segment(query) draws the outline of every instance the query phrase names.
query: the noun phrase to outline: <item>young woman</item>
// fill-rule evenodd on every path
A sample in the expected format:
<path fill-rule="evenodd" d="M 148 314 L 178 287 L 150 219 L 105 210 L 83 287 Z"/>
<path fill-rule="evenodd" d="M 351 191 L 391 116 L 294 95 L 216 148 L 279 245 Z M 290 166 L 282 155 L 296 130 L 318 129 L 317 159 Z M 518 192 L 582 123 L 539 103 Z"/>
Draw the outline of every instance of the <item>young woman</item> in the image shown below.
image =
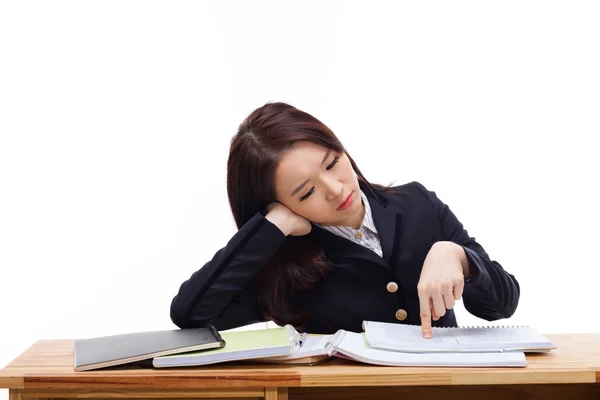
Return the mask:
<path fill-rule="evenodd" d="M 285 103 L 267 103 L 250 114 L 242 123 L 232 140 L 227 167 L 227 186 L 229 201 L 238 230 L 224 247 L 217 251 L 214 257 L 182 284 L 171 305 L 171 320 L 181 328 L 200 327 L 210 324 L 222 330 L 270 319 L 280 325 L 291 324 L 304 332 L 332 334 L 339 329 L 360 332 L 364 320 L 421 325 L 423 337 L 430 338 L 432 326 L 458 326 L 453 309 L 455 302 L 462 298 L 466 309 L 475 316 L 491 321 L 510 317 L 517 307 L 520 291 L 518 281 L 496 261 L 492 261 L 482 246 L 468 234 L 452 211 L 435 194 L 416 181 L 395 187 L 373 184 L 368 181 L 333 132 L 316 118 Z"/>

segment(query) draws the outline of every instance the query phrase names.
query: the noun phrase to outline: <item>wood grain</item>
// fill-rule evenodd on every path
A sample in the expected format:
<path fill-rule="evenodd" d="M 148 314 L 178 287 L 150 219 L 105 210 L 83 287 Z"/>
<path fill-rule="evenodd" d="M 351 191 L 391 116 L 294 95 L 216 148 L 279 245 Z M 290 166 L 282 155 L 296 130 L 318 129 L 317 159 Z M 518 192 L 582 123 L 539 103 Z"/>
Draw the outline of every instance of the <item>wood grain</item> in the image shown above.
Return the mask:
<path fill-rule="evenodd" d="M 24 399 L 35 399 L 44 398 L 89 399 L 167 399 L 171 400 L 175 399 L 198 398 L 263 398 L 265 393 L 265 388 L 243 388 L 239 389 L 227 388 L 207 388 L 203 389 L 174 389 L 170 390 L 158 389 L 137 389 L 115 390 L 77 389 L 22 389 Z"/>
<path fill-rule="evenodd" d="M 264 396 L 265 394 L 265 400 L 288 400 L 288 389 L 286 388 L 266 388 L 265 391 Z"/>
<path fill-rule="evenodd" d="M 289 396 L 289 389 L 287 388 L 278 388 L 278 400 L 288 400 Z"/>
<path fill-rule="evenodd" d="M 489 385 L 467 386 L 417 386 L 375 387 L 335 387 L 313 388 L 290 388 L 288 400 L 352 400 L 409 399 L 413 400 L 428 399 L 459 400 L 481 399 L 496 400 L 531 400 L 600 399 L 600 385 L 594 384 L 570 384 L 566 385 L 560 384 L 545 384 L 541 385 Z"/>
<path fill-rule="evenodd" d="M 9 400 L 23 400 L 22 391 L 21 389 L 9 389 Z"/>

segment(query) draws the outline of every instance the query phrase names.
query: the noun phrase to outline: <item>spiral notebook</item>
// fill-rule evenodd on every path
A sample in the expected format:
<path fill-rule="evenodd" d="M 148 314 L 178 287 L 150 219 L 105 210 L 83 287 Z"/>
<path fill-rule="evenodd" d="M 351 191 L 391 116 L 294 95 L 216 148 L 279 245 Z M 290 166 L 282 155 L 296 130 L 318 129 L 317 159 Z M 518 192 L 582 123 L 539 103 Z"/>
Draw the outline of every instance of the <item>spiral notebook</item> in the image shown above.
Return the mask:
<path fill-rule="evenodd" d="M 532 328 L 527 326 L 475 327 L 449 327 L 445 328 L 437 327 L 432 328 L 432 338 L 428 339 L 422 338 L 421 326 L 369 321 L 363 321 L 363 327 L 368 344 L 375 348 L 408 352 L 509 352 L 513 351 L 528 352 L 548 352 L 556 348 L 555 344 Z"/>

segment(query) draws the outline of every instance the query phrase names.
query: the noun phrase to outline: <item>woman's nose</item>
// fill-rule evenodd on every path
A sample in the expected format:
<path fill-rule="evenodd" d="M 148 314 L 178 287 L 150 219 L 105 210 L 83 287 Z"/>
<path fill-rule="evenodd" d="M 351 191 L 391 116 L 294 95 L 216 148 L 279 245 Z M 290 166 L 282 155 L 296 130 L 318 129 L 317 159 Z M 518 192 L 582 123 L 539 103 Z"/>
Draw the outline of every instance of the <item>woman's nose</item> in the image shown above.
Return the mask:
<path fill-rule="evenodd" d="M 330 180 L 332 181 L 327 181 L 325 182 L 327 193 L 327 199 L 329 200 L 333 200 L 343 195 L 343 185 L 341 182 Z"/>

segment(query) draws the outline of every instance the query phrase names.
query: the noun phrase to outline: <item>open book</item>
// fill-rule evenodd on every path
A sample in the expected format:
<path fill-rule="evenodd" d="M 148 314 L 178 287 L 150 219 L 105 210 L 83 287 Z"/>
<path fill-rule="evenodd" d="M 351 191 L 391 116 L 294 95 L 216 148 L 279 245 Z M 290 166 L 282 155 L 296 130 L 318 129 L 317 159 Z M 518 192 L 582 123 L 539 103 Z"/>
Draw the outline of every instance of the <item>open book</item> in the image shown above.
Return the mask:
<path fill-rule="evenodd" d="M 359 362 L 376 365 L 391 366 L 426 367 L 523 367 L 527 364 L 524 352 L 505 352 L 479 353 L 469 352 L 425 353 L 388 351 L 371 347 L 366 341 L 364 333 L 358 333 L 340 330 L 333 335 L 329 335 L 310 337 L 292 354 L 282 357 L 265 358 L 261 361 L 290 363 L 295 364 L 304 363 L 311 364 L 335 357 L 353 360 Z"/>
<path fill-rule="evenodd" d="M 422 337 L 420 326 L 368 321 L 364 321 L 363 326 L 368 344 L 375 348 L 408 352 L 510 352 L 514 351 L 521 352 L 547 352 L 557 347 L 550 340 L 529 327 L 470 327 L 444 328 L 436 327 L 432 328 L 432 338 L 426 339 Z"/>

